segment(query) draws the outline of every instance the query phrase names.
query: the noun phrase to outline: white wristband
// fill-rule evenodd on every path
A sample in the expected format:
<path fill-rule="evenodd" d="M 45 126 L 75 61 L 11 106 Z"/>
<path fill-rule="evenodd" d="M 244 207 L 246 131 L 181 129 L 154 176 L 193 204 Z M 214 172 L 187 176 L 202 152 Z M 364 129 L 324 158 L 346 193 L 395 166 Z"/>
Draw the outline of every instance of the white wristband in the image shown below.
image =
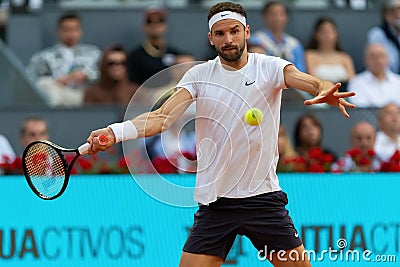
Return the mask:
<path fill-rule="evenodd" d="M 115 123 L 108 126 L 110 128 L 111 128 L 114 134 L 116 139 L 116 143 L 118 143 L 122 141 L 131 140 L 137 139 L 138 135 L 137 129 L 136 128 L 133 123 L 129 120 L 121 123 Z"/>

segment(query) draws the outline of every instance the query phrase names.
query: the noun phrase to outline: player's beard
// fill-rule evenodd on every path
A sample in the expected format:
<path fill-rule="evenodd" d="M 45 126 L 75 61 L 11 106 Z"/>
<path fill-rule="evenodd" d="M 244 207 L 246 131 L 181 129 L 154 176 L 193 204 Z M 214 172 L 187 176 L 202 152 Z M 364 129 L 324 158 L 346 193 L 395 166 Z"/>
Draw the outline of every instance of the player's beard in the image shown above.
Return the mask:
<path fill-rule="evenodd" d="M 220 48 L 216 48 L 218 55 L 226 61 L 229 62 L 238 61 L 241 57 L 244 51 L 245 47 L 245 42 L 244 42 L 240 45 L 227 45 Z M 237 52 L 233 53 L 235 50 L 229 50 L 229 52 L 233 52 L 231 53 L 225 53 L 224 50 L 228 49 L 232 49 L 230 48 L 236 48 L 236 51 Z"/>

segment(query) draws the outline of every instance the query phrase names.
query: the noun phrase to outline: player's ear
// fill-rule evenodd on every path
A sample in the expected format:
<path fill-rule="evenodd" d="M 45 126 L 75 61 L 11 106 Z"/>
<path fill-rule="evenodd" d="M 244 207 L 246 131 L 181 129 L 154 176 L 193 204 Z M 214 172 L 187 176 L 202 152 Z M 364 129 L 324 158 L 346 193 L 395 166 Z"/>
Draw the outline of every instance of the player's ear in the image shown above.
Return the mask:
<path fill-rule="evenodd" d="M 213 45 L 214 45 L 214 43 L 212 39 L 212 35 L 211 32 L 208 32 L 208 36 L 210 44 Z"/>
<path fill-rule="evenodd" d="M 247 25 L 245 28 L 245 37 L 247 41 L 249 39 L 251 34 L 250 33 L 250 25 Z"/>

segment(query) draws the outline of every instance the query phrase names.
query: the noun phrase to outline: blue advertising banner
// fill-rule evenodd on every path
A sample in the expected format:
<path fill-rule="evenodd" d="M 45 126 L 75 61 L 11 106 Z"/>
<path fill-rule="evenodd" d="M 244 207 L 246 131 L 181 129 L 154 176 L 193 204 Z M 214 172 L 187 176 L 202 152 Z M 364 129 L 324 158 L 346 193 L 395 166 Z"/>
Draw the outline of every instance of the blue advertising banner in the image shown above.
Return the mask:
<path fill-rule="evenodd" d="M 167 176 L 163 179 L 156 175 L 144 175 L 132 177 L 128 175 L 101 175 L 95 176 L 72 176 L 66 192 L 58 199 L 51 201 L 41 200 L 32 193 L 22 176 L 0 176 L 0 266 L 20 267 L 67 266 L 79 267 L 118 266 L 162 267 L 178 266 L 182 248 L 191 227 L 196 206 L 192 199 L 193 195 L 194 176 L 188 175 Z M 289 201 L 288 208 L 298 231 L 302 238 L 313 266 L 398 266 L 400 259 L 400 178 L 398 174 L 280 174 L 281 186 L 288 195 Z M 224 266 L 271 266 L 262 255 L 254 248 L 246 237 L 238 237 Z M 303 256 L 280 254 L 282 258 Z"/>

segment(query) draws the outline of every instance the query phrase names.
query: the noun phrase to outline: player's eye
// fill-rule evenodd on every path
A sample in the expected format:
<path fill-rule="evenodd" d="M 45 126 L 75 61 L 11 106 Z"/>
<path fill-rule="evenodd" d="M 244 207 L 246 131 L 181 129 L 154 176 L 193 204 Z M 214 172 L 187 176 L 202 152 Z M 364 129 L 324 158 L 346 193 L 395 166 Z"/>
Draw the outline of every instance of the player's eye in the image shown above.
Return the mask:
<path fill-rule="evenodd" d="M 231 31 L 233 32 L 231 33 L 235 34 L 239 33 L 239 30 L 237 29 L 235 29 Z"/>

